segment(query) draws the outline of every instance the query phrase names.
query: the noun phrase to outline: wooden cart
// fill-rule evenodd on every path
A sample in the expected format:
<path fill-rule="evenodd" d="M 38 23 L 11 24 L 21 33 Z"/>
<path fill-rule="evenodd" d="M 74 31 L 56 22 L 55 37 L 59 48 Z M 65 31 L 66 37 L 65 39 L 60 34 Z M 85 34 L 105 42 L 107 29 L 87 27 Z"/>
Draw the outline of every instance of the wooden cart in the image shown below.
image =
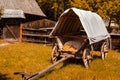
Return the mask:
<path fill-rule="evenodd" d="M 99 47 L 103 54 L 102 56 L 103 60 L 106 56 L 105 54 L 107 51 L 104 51 L 106 46 L 107 46 L 106 50 L 107 50 L 108 46 L 110 46 L 110 36 L 107 31 L 104 24 L 103 20 L 100 17 L 100 16 L 95 13 L 93 13 L 89 11 L 85 11 L 74 8 L 71 8 L 67 10 L 62 14 L 61 15 L 58 21 L 50 34 L 50 36 L 56 39 L 55 43 L 53 47 L 52 54 L 52 62 L 53 64 L 41 71 L 36 73 L 30 74 L 28 74 L 20 72 L 16 72 L 15 74 L 21 74 L 24 80 L 34 80 L 38 78 L 61 62 L 62 62 L 70 58 L 74 58 L 80 60 L 78 59 L 82 59 L 85 67 L 88 68 L 92 59 L 93 59 L 92 52 L 95 50 L 96 44 L 100 44 L 100 45 L 96 47 Z"/>
<path fill-rule="evenodd" d="M 84 40 L 81 36 L 80 38 L 81 35 L 73 36 L 68 36 L 68 35 L 63 37 L 58 36 L 60 37 L 56 36 L 55 39 L 56 37 L 56 42 L 53 47 L 52 54 L 52 63 L 54 63 L 61 59 L 62 58 L 64 58 L 68 56 L 66 55 L 71 55 L 72 57 L 73 58 L 78 59 L 82 59 L 84 64 L 86 68 L 88 68 L 91 61 L 92 60 L 91 47 L 89 44 L 89 42 L 87 38 L 85 39 Z"/>

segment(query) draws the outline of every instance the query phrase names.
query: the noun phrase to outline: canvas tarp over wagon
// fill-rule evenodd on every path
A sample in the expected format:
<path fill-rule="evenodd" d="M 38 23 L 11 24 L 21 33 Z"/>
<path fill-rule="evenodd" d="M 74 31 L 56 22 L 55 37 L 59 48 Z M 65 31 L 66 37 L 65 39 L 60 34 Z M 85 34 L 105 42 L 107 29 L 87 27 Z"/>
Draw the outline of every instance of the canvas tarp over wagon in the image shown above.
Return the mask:
<path fill-rule="evenodd" d="M 61 54 L 60 51 L 71 51 L 75 52 L 74 53 L 78 52 L 82 51 L 82 56 L 79 57 L 86 57 L 83 55 L 84 49 L 88 46 L 92 46 L 92 50 L 94 50 L 94 46 L 93 45 L 100 42 L 105 42 L 109 43 L 108 46 L 110 46 L 110 36 L 106 29 L 105 25 L 101 17 L 97 14 L 90 11 L 87 11 L 74 8 L 72 8 L 67 10 L 63 13 L 62 13 L 58 21 L 55 26 L 50 35 L 54 37 L 56 37 L 57 46 L 56 44 L 55 47 L 56 49 L 53 50 L 53 56 L 52 54 L 53 59 L 52 57 L 53 62 L 57 61 L 59 58 Z M 73 48 L 73 47 L 77 49 L 76 52 L 74 51 L 76 50 L 73 51 Z M 85 43 L 85 41 L 86 40 L 89 42 Z M 100 45 L 99 47 L 100 49 L 102 45 Z M 71 47 L 72 44 L 72 48 Z M 56 50 L 57 48 L 57 52 Z M 71 42 L 72 40 L 72 43 Z M 67 44 L 69 45 L 66 45 Z"/>
<path fill-rule="evenodd" d="M 52 54 L 52 58 L 53 64 L 48 67 L 45 69 L 41 71 L 34 74 L 29 75 L 29 77 L 24 76 L 25 80 L 35 80 L 35 79 L 40 77 L 40 76 L 48 71 L 55 66 L 61 62 L 62 62 L 70 58 L 83 59 L 83 61 L 85 65 L 85 67 L 89 67 L 89 63 L 91 60 L 91 58 L 85 58 L 92 55 L 90 55 L 91 50 L 92 50 L 94 50 L 94 47 L 91 49 L 91 45 L 96 44 L 94 43 L 99 43 L 101 40 L 104 44 L 104 42 L 109 42 L 110 35 L 109 34 L 106 29 L 103 21 L 101 17 L 97 14 L 90 11 L 86 11 L 74 8 L 69 8 L 71 9 L 68 9 L 64 12 L 60 16 L 58 21 L 50 34 L 51 37 L 55 37 L 56 38 L 56 42 L 53 48 Z M 19 72 L 15 74 L 20 74 L 24 75 L 23 73 L 19 73 Z M 99 47 L 101 47 L 100 45 Z"/>

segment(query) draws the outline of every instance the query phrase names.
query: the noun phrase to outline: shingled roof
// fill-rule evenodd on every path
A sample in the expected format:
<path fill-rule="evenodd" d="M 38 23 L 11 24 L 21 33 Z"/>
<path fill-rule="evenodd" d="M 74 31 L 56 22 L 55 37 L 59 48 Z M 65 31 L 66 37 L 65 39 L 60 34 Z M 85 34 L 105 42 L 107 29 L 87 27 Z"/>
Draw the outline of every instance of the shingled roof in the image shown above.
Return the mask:
<path fill-rule="evenodd" d="M 0 0 L 0 7 L 2 7 L 4 9 L 9 9 L 18 10 L 22 10 L 25 14 L 29 14 L 34 15 L 41 16 L 45 17 L 46 16 L 42 11 L 35 0 Z"/>

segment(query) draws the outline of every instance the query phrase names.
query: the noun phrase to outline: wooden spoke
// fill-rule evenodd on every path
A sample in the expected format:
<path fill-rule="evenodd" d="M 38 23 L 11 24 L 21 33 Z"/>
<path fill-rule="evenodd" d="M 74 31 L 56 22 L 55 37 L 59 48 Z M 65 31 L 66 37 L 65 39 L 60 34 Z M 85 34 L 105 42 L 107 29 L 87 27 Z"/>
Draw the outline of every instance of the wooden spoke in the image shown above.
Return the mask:
<path fill-rule="evenodd" d="M 58 50 L 58 46 L 56 44 L 53 48 L 52 53 L 52 60 L 51 58 L 52 62 L 53 63 L 54 63 L 59 60 L 60 56 L 60 54 Z"/>

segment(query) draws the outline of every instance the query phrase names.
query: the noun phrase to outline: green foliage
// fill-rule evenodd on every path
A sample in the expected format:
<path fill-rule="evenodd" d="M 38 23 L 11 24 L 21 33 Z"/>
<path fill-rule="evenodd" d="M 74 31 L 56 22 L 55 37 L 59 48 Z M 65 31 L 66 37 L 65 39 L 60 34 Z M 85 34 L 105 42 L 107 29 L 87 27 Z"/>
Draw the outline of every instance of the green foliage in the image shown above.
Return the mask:
<path fill-rule="evenodd" d="M 115 1 L 111 0 L 72 0 L 71 3 L 72 6 L 75 7 L 82 9 L 89 10 L 95 12 L 96 12 L 105 19 L 110 20 L 111 17 L 111 20 L 115 20 L 119 22 L 117 18 L 119 18 L 116 16 L 119 16 L 120 12 L 120 3 L 119 5 L 120 1 L 120 0 L 113 0 Z"/>
<path fill-rule="evenodd" d="M 36 0 L 38 3 L 43 12 L 46 14 L 48 19 L 54 20 L 54 10 L 52 9 L 53 3 L 53 1 L 52 0 L 46 1 L 48 0 Z"/>
<path fill-rule="evenodd" d="M 47 15 L 48 19 L 55 20 L 57 21 L 58 17 L 60 16 L 63 11 L 70 7 L 69 0 L 48 0 L 50 1 L 44 0 L 36 0 L 43 11 L 46 15 Z"/>
<path fill-rule="evenodd" d="M 109 20 L 109 21 L 113 20 L 116 21 L 120 26 L 120 14 L 119 16 L 120 12 L 120 0 L 48 0 L 50 1 L 44 0 L 37 0 L 37 1 L 44 12 L 48 17 L 48 18 L 53 20 L 57 20 L 59 16 L 60 16 L 63 11 L 71 7 L 75 7 L 80 9 L 89 10 L 97 13 L 105 20 Z"/>

